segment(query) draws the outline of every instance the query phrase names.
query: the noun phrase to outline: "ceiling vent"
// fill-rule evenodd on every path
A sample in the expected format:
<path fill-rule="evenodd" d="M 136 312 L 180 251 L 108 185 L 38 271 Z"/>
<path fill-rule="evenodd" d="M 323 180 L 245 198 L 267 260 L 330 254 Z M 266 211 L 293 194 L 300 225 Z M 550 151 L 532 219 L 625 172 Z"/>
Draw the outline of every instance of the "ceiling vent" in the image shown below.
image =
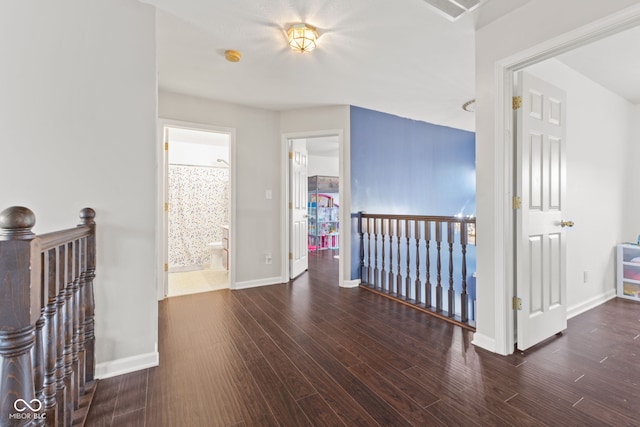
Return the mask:
<path fill-rule="evenodd" d="M 486 1 L 487 0 L 423 0 L 428 4 L 433 7 L 436 11 L 450 20 L 454 21 L 464 14 L 473 10 Z"/>

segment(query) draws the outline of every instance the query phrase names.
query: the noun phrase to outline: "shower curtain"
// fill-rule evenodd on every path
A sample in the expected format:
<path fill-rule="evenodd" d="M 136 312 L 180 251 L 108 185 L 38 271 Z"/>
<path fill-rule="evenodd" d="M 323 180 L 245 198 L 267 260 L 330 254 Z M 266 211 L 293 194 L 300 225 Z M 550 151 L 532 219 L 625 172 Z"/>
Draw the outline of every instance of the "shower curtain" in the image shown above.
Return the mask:
<path fill-rule="evenodd" d="M 223 239 L 221 225 L 227 225 L 229 218 L 229 168 L 224 168 L 175 165 L 169 165 L 168 175 L 169 203 L 168 248 L 169 271 L 184 271 L 201 268 L 209 263 L 210 255 L 210 250 L 207 244 L 213 242 L 219 242 Z"/>

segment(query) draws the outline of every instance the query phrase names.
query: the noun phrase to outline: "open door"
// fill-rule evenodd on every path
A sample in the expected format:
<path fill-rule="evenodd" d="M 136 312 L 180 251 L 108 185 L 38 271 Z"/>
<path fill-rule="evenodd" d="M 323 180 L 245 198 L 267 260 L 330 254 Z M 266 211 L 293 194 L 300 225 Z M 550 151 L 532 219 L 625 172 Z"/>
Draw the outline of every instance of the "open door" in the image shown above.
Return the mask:
<path fill-rule="evenodd" d="M 574 224 L 563 219 L 563 209 L 566 198 L 565 120 L 566 116 L 566 95 L 562 90 L 524 72 L 519 72 L 517 79 L 521 104 L 516 113 L 516 170 L 516 195 L 514 201 L 516 216 L 516 296 L 514 300 L 517 310 L 517 348 L 524 350 L 567 328 L 566 308 L 566 242 L 563 228 Z"/>
<path fill-rule="evenodd" d="M 308 213 L 307 209 L 308 193 L 308 183 L 307 178 L 308 158 L 306 144 L 306 139 L 292 139 L 290 142 L 289 161 L 290 165 L 290 190 L 289 194 L 290 200 L 290 245 L 290 278 L 294 278 L 301 274 L 308 269 L 308 249 L 307 245 L 308 231 Z"/>

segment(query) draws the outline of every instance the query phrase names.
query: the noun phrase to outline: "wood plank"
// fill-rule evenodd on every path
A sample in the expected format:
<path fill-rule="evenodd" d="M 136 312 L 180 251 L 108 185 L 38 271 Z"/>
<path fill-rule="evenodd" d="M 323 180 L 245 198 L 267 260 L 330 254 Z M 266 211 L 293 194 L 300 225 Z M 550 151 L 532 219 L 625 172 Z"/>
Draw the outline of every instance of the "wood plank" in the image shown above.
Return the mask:
<path fill-rule="evenodd" d="M 291 283 L 239 291 L 227 290 L 167 299 L 159 303 L 159 348 L 161 365 L 145 371 L 99 381 L 86 426 L 146 425 L 156 427 L 183 425 L 236 426 L 315 425 L 319 426 L 432 425 L 519 425 L 532 427 L 550 425 L 640 425 L 637 350 L 640 339 L 640 303 L 615 299 L 570 320 L 564 335 L 512 356 L 500 356 L 472 346 L 472 334 L 364 290 L 337 288 L 337 263 L 330 250 L 309 255 L 309 271 Z"/>

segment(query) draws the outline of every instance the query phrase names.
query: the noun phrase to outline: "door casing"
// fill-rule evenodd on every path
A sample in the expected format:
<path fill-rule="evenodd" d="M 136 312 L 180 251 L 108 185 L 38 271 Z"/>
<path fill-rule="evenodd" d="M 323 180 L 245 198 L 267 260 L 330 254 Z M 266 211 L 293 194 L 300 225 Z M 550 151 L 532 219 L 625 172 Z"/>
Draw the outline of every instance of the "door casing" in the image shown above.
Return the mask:
<path fill-rule="evenodd" d="M 167 182 L 168 160 L 165 153 L 164 146 L 165 128 L 177 128 L 229 134 L 229 178 L 230 182 L 229 243 L 229 289 L 235 289 L 236 273 L 235 252 L 236 244 L 235 240 L 236 208 L 236 179 L 235 175 L 236 153 L 236 132 L 234 128 L 229 128 L 189 122 L 166 119 L 158 119 L 157 136 L 158 141 L 157 148 L 157 187 L 156 248 L 157 272 L 156 283 L 158 300 L 162 300 L 167 296 L 168 288 L 168 273 L 164 267 L 168 254 L 168 234 L 167 213 L 164 209 L 164 204 L 167 199 Z"/>
<path fill-rule="evenodd" d="M 331 136 L 337 136 L 339 145 L 339 183 L 341 194 L 345 187 L 343 182 L 345 174 L 345 169 L 343 154 L 343 131 L 339 129 L 289 133 L 282 134 L 281 152 L 282 166 L 282 194 L 284 194 L 284 199 L 282 205 L 282 231 L 281 242 L 282 252 L 281 279 L 283 283 L 289 282 L 289 272 L 290 232 L 290 218 L 288 206 L 291 200 L 289 187 L 290 177 L 289 156 L 289 140 Z M 350 220 L 349 213 L 343 209 L 339 209 L 339 218 L 340 226 L 339 231 L 340 253 L 343 253 L 343 243 L 347 242 L 344 232 L 350 232 L 350 227 L 343 226 Z M 345 265 L 345 260 L 350 258 L 341 255 L 339 258 L 339 281 L 336 285 L 351 287 L 354 285 L 345 285 L 344 275 L 345 269 L 350 267 Z M 344 248 L 347 252 L 350 248 Z"/>
<path fill-rule="evenodd" d="M 495 150 L 494 193 L 503 197 L 495 197 L 493 227 L 500 236 L 496 236 L 494 247 L 495 256 L 494 277 L 495 291 L 494 289 L 495 323 L 494 352 L 504 355 L 513 354 L 515 339 L 515 316 L 512 304 L 515 272 L 514 245 L 515 225 L 513 218 L 512 198 L 514 194 L 514 176 L 515 166 L 513 141 L 514 119 L 512 108 L 512 99 L 514 95 L 514 73 L 529 66 L 581 46 L 636 26 L 640 25 L 640 5 L 636 5 L 542 43 L 497 62 L 495 66 L 495 87 L 496 111 L 494 127 L 497 131 L 495 137 L 495 145 L 504 149 Z"/>

